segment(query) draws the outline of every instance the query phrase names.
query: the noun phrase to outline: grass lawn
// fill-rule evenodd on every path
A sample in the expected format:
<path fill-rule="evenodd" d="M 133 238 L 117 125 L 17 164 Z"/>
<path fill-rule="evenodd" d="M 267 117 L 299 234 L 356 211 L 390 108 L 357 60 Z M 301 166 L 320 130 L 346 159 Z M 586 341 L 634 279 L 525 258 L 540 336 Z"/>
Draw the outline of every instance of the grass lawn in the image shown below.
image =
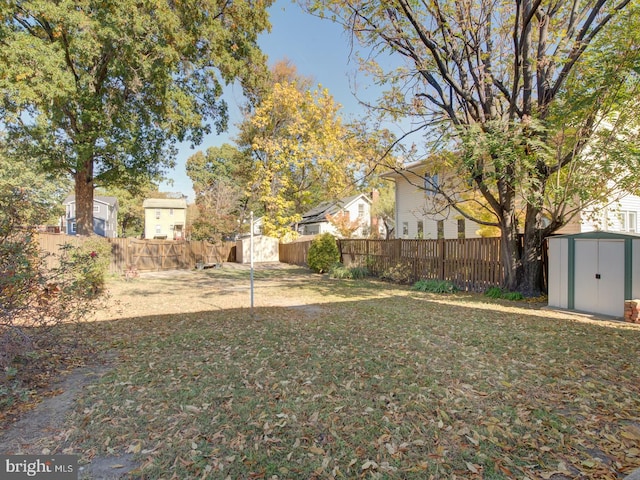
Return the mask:
<path fill-rule="evenodd" d="M 247 307 L 248 271 L 222 270 L 201 272 L 190 283 L 196 290 L 192 298 L 177 296 L 157 312 L 95 323 L 93 329 L 103 348 L 118 354 L 113 370 L 83 392 L 69 420 L 67 453 L 78 453 L 86 460 L 102 455 L 134 454 L 141 467 L 134 473 L 141 478 L 319 479 L 338 478 L 426 479 L 430 478 L 543 479 L 584 478 L 614 479 L 640 465 L 640 328 L 616 322 L 590 321 L 538 309 L 528 304 L 493 301 L 474 294 L 432 295 L 374 281 L 335 281 L 297 269 L 256 272 L 256 313 L 252 317 Z M 112 287 L 141 300 L 161 286 L 170 291 L 171 279 L 140 279 L 133 282 L 111 282 Z M 197 298 L 212 303 L 208 310 L 195 304 Z"/>

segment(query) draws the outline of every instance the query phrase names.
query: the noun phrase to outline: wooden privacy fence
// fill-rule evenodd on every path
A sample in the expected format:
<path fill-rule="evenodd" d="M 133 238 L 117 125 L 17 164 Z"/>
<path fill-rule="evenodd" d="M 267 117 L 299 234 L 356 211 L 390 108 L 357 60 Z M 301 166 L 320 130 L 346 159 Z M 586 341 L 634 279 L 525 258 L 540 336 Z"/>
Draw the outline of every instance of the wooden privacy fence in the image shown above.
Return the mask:
<path fill-rule="evenodd" d="M 127 238 L 110 238 L 105 239 L 111 246 L 111 259 L 109 272 L 119 274 L 131 268 L 141 271 L 152 271 L 195 268 L 196 263 L 210 264 L 224 262 L 235 262 L 235 242 L 225 242 L 221 244 L 213 244 L 203 241 L 144 240 Z M 47 253 L 60 254 L 62 244 L 80 245 L 86 238 L 83 237 L 55 234 L 38 234 L 41 249 Z M 56 257 L 49 257 L 48 261 L 52 267 L 56 261 Z"/>
<path fill-rule="evenodd" d="M 423 279 L 435 279 L 449 281 L 462 290 L 475 291 L 484 291 L 491 286 L 501 286 L 504 274 L 500 258 L 500 238 L 478 238 L 473 239 L 407 240 L 402 239 L 392 240 L 344 239 L 338 241 L 342 262 L 347 266 L 365 266 L 373 275 L 381 276 L 389 269 L 399 266 L 409 269 L 412 281 Z M 311 241 L 280 244 L 280 262 L 301 265 L 306 265 L 306 259 Z"/>
<path fill-rule="evenodd" d="M 279 243 L 279 258 L 280 262 L 285 263 L 303 266 L 307 266 L 307 257 L 309 248 L 312 242 L 310 241 L 301 241 L 289 243 Z"/>
<path fill-rule="evenodd" d="M 410 269 L 412 281 L 433 279 L 449 281 L 462 290 L 473 291 L 483 291 L 492 286 L 498 286 L 502 284 L 504 272 L 500 260 L 500 238 L 475 238 L 471 239 L 407 240 L 402 239 L 392 240 L 362 240 L 344 239 L 339 241 L 343 264 L 348 265 L 366 266 L 373 275 L 380 275 L 390 268 L 401 266 Z"/>

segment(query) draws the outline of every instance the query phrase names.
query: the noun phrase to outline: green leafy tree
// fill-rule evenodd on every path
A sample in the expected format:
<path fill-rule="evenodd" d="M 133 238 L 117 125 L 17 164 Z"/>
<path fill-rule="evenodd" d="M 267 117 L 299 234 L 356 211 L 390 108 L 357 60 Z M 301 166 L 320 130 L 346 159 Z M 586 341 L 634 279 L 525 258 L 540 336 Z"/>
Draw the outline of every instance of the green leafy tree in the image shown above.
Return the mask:
<path fill-rule="evenodd" d="M 130 0 L 54 2 L 46 0 L 9 0 L 0 5 L 0 87 L 3 93 L 0 114 L 16 152 L 37 159 L 47 170 L 67 173 L 74 178 L 78 234 L 91 235 L 94 186 L 118 185 L 125 187 L 161 177 L 164 169 L 173 165 L 176 141 L 189 141 L 196 144 L 214 128 L 219 132 L 227 127 L 227 106 L 221 98 L 223 85 L 238 80 L 250 99 L 255 97 L 254 88 L 266 74 L 265 59 L 257 44 L 258 34 L 269 28 L 267 10 L 271 1 L 240 0 L 232 2 L 204 0 L 197 3 L 154 0 L 139 2 Z"/>
<path fill-rule="evenodd" d="M 7 194 L 11 192 L 20 191 L 26 194 L 25 199 L 30 200 L 21 204 L 22 208 L 26 209 L 19 217 L 31 226 L 42 224 L 53 225 L 59 225 L 61 216 L 65 213 L 62 203 L 71 186 L 69 181 L 60 175 L 44 172 L 40 169 L 38 163 L 19 157 L 11 157 L 4 143 L 0 143 L 0 192 Z"/>
<path fill-rule="evenodd" d="M 639 45 L 639 4 L 630 0 L 561 0 L 554 2 L 480 0 L 476 2 L 429 0 L 419 3 L 402 0 L 372 2 L 348 0 L 307 1 L 310 10 L 342 22 L 360 44 L 371 49 L 363 59 L 362 67 L 388 88 L 380 102 L 380 111 L 395 118 L 411 117 L 416 130 L 425 132 L 428 152 L 443 150 L 453 152 L 450 181 L 435 185 L 436 193 L 462 216 L 500 229 L 502 257 L 506 289 L 536 296 L 541 290 L 543 240 L 589 203 L 610 199 L 616 188 L 637 189 L 638 146 L 637 125 Z M 479 219 L 458 203 L 480 198 L 491 220 Z M 376 60 L 381 58 L 394 58 L 394 68 Z M 422 160 L 428 155 L 407 148 L 405 159 L 417 152 Z M 424 178 L 415 185 L 424 189 Z"/>
<path fill-rule="evenodd" d="M 251 160 L 247 154 L 228 144 L 224 144 L 220 147 L 211 147 L 204 153 L 200 151 L 188 158 L 186 166 L 188 176 L 192 179 L 198 216 L 193 220 L 192 231 L 192 238 L 217 242 L 224 237 L 229 237 L 239 232 L 240 226 L 244 224 L 248 216 L 249 198 L 247 191 L 251 169 Z"/>

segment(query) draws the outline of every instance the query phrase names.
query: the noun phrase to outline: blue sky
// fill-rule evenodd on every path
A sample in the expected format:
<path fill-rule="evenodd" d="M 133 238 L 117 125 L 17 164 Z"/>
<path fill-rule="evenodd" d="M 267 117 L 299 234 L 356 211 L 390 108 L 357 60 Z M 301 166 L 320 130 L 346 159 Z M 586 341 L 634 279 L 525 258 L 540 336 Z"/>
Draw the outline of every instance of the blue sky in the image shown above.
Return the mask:
<path fill-rule="evenodd" d="M 341 26 L 324 19 L 320 19 L 303 12 L 299 6 L 287 0 L 277 0 L 269 10 L 272 27 L 271 33 L 260 36 L 260 46 L 269 58 L 269 66 L 287 57 L 296 67 L 300 75 L 310 77 L 329 90 L 335 101 L 341 105 L 343 118 L 357 117 L 364 111 L 353 94 L 353 85 L 357 70 L 356 60 L 350 57 L 350 43 L 348 35 Z M 186 174 L 185 165 L 186 159 L 197 151 L 205 151 L 208 147 L 231 143 L 236 130 L 233 125 L 240 120 L 238 108 L 243 102 L 241 87 L 231 86 L 225 92 L 225 101 L 229 104 L 230 122 L 228 131 L 219 135 L 209 135 L 202 144 L 193 149 L 187 143 L 180 148 L 175 169 L 168 173 L 167 177 L 173 180 L 173 186 L 161 185 L 161 191 L 179 192 L 188 195 L 189 201 L 193 201 L 193 192 L 190 180 Z M 358 85 L 357 91 L 359 96 L 366 95 L 365 85 Z M 364 76 L 360 73 L 357 80 L 364 80 Z"/>

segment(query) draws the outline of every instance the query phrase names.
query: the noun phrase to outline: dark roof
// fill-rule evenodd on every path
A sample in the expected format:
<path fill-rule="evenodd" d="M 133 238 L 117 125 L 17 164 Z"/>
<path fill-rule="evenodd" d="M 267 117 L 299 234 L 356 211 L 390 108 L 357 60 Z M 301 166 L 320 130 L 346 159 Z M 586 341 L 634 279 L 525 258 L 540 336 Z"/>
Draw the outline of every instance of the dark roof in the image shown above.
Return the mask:
<path fill-rule="evenodd" d="M 365 198 L 369 200 L 365 194 L 357 194 L 352 196 L 333 201 L 322 202 L 317 206 L 303 214 L 302 219 L 298 224 L 309 224 L 327 222 L 327 215 L 335 215 L 348 206 L 357 199 L 361 197 Z"/>

